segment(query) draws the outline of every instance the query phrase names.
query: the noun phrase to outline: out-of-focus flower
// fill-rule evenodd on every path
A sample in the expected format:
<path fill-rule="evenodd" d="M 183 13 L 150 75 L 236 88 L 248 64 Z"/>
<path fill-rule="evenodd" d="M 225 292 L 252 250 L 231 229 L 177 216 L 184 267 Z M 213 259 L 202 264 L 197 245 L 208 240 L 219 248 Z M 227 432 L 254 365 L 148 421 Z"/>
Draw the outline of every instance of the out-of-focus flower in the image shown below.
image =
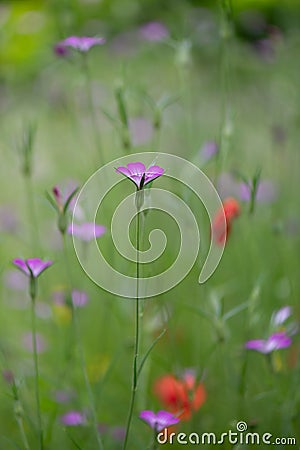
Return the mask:
<path fill-rule="evenodd" d="M 156 413 L 150 410 L 145 410 L 140 413 L 139 417 L 143 420 L 152 428 L 157 432 L 159 432 L 164 429 L 168 427 L 176 424 L 179 423 L 180 419 L 171 413 L 163 410 L 161 410 Z"/>
<path fill-rule="evenodd" d="M 88 296 L 86 292 L 77 290 L 72 290 L 72 302 L 75 307 L 83 307 L 87 304 L 88 300 Z"/>
<path fill-rule="evenodd" d="M 232 174 L 228 173 L 223 173 L 219 178 L 217 184 L 217 189 L 220 196 L 223 199 L 227 197 L 235 197 L 242 201 L 247 202 L 251 202 L 252 183 L 251 181 L 247 182 L 238 182 Z M 255 202 L 262 203 L 270 203 L 276 200 L 278 193 L 277 188 L 273 181 L 269 180 L 259 180 L 256 187 L 255 198 Z"/>
<path fill-rule="evenodd" d="M 272 321 L 273 325 L 277 326 L 282 324 L 291 316 L 292 312 L 292 308 L 289 306 L 284 306 L 274 313 L 272 317 Z"/>
<path fill-rule="evenodd" d="M 28 259 L 24 260 L 20 259 L 15 259 L 13 260 L 13 264 L 19 268 L 24 274 L 31 278 L 38 278 L 39 275 L 46 269 L 54 263 L 51 261 L 43 261 L 39 258 L 31 258 L 33 259 Z"/>
<path fill-rule="evenodd" d="M 85 425 L 86 423 L 86 419 L 85 415 L 81 412 L 79 411 L 73 410 L 71 411 L 70 411 L 61 416 L 60 420 L 63 425 L 68 426 L 76 426 Z"/>
<path fill-rule="evenodd" d="M 96 238 L 100 237 L 104 234 L 106 230 L 105 226 L 92 223 L 85 223 L 77 224 L 73 223 L 69 225 L 68 230 L 68 234 L 70 234 L 84 241 L 90 241 Z"/>
<path fill-rule="evenodd" d="M 245 348 L 247 349 L 254 350 L 264 354 L 267 354 L 279 349 L 285 348 L 289 347 L 292 343 L 291 338 L 284 333 L 286 332 L 278 332 L 273 334 L 266 340 L 261 339 L 255 340 L 251 340 L 245 343 Z"/>
<path fill-rule="evenodd" d="M 137 146 L 142 145 L 148 143 L 152 139 L 154 130 L 153 125 L 151 121 L 145 118 L 141 117 L 138 117 L 129 119 L 129 128 L 131 139 L 130 139 L 133 146 Z"/>
<path fill-rule="evenodd" d="M 140 27 L 140 34 L 145 40 L 150 41 L 156 42 L 161 41 L 169 37 L 169 32 L 165 25 L 160 22 L 156 21 L 146 23 Z"/>
<path fill-rule="evenodd" d="M 5 286 L 12 290 L 21 291 L 25 290 L 27 287 L 27 281 L 26 277 L 23 272 L 21 272 L 17 270 L 9 270 L 4 273 L 4 282 Z"/>
<path fill-rule="evenodd" d="M 194 412 L 198 411 L 206 399 L 206 393 L 203 383 L 196 383 L 196 378 L 194 373 L 190 371 L 187 371 L 180 380 L 172 375 L 166 375 L 158 379 L 155 383 L 154 388 L 154 392 L 163 405 L 169 409 L 173 413 L 183 420 L 189 420 Z"/>
<path fill-rule="evenodd" d="M 276 199 L 277 195 L 277 190 L 273 182 L 267 180 L 264 181 L 259 181 L 256 192 L 255 199 L 256 202 L 265 203 L 271 203 Z M 243 182 L 239 184 L 239 196 L 240 200 L 247 202 L 251 201 L 251 189 L 252 191 L 251 185 Z"/>
<path fill-rule="evenodd" d="M 14 379 L 14 375 L 12 371 L 13 370 L 7 369 L 3 369 L 2 374 L 2 376 L 6 383 L 10 385 L 13 385 L 15 381 Z"/>
<path fill-rule="evenodd" d="M 212 227 L 212 235 L 215 242 L 219 245 L 223 245 L 227 240 L 232 227 L 232 221 L 240 215 L 240 206 L 237 200 L 231 197 L 223 200 L 223 206 L 222 210 L 218 210 L 213 220 Z M 224 222 L 224 213 L 225 215 L 225 225 Z"/>
<path fill-rule="evenodd" d="M 78 187 L 75 187 L 70 193 L 69 191 L 67 195 L 63 195 L 60 188 L 58 186 L 54 186 L 52 190 L 53 198 L 47 191 L 46 194 L 47 198 L 50 203 L 57 213 L 57 225 L 58 229 L 63 236 L 67 230 L 68 224 L 68 213 L 69 209 L 72 209 L 72 202 L 74 202 L 76 193 L 78 192 Z"/>
<path fill-rule="evenodd" d="M 36 343 L 37 353 L 39 354 L 44 353 L 47 349 L 48 346 L 44 338 L 40 333 L 36 333 Z M 33 333 L 29 332 L 23 335 L 22 340 L 23 347 L 27 350 L 31 352 L 33 352 L 33 339 L 32 334 Z"/>
<path fill-rule="evenodd" d="M 82 53 L 86 53 L 93 47 L 97 45 L 103 45 L 105 42 L 105 38 L 101 37 L 88 37 L 70 36 L 55 45 L 54 50 L 57 56 L 66 56 L 68 53 L 68 49 L 73 49 L 78 51 Z"/>
<path fill-rule="evenodd" d="M 18 230 L 19 222 L 15 211 L 12 206 L 8 205 L 2 205 L 0 208 L 0 231 L 8 233 L 14 233 Z"/>
<path fill-rule="evenodd" d="M 164 169 L 158 166 L 150 166 L 147 170 L 143 163 L 139 162 L 129 163 L 128 162 L 127 167 L 121 166 L 116 169 L 116 172 L 123 174 L 135 184 L 138 190 L 141 190 L 147 184 L 159 177 L 163 175 L 165 171 Z"/>
<path fill-rule="evenodd" d="M 205 141 L 203 145 L 200 150 L 200 155 L 202 160 L 205 162 L 209 161 L 210 159 L 218 153 L 219 149 L 219 148 L 218 144 L 214 141 Z"/>

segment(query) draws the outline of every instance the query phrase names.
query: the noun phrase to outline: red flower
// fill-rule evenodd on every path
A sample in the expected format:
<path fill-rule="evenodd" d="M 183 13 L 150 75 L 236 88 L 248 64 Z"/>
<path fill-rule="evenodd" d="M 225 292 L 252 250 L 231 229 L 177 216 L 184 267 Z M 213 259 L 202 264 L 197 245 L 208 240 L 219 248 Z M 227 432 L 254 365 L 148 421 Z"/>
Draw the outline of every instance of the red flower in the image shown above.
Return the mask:
<path fill-rule="evenodd" d="M 179 418 L 182 420 L 189 420 L 194 412 L 196 412 L 202 405 L 206 399 L 206 392 L 202 383 L 196 383 L 195 375 L 189 371 L 184 375 L 182 379 L 178 379 L 172 375 L 165 375 L 157 380 L 154 386 L 154 393 L 165 407 Z"/>
<path fill-rule="evenodd" d="M 233 198 L 229 197 L 230 198 L 225 199 L 223 203 L 223 209 L 220 209 L 216 214 L 213 220 L 212 229 L 213 238 L 217 244 L 222 245 L 225 243 L 229 235 L 232 225 L 234 219 L 239 216 L 240 212 L 240 206 L 237 200 Z M 225 216 L 225 225 L 224 222 L 224 214 Z"/>

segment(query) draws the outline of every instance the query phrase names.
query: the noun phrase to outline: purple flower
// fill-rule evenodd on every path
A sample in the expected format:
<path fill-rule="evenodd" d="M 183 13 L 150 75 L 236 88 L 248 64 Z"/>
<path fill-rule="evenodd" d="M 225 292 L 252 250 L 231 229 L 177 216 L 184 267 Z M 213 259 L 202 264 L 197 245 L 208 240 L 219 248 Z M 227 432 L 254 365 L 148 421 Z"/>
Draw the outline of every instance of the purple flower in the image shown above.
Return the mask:
<path fill-rule="evenodd" d="M 218 144 L 214 141 L 207 141 L 206 143 L 205 141 L 200 151 L 201 152 L 201 156 L 202 158 L 205 162 L 210 160 L 214 155 L 218 153 L 219 149 Z"/>
<path fill-rule="evenodd" d="M 139 417 L 143 420 L 150 425 L 151 428 L 155 429 L 156 432 L 159 432 L 165 428 L 178 423 L 180 420 L 172 414 L 166 411 L 161 410 L 157 412 L 157 414 L 150 410 L 145 410 L 140 413 Z"/>
<path fill-rule="evenodd" d="M 24 260 L 20 259 L 15 259 L 13 260 L 13 264 L 17 266 L 23 273 L 29 277 L 36 278 L 47 268 L 53 264 L 53 262 L 51 261 L 42 261 L 41 259 L 37 258 L 31 258 L 33 259 L 28 259 Z"/>
<path fill-rule="evenodd" d="M 145 24 L 140 27 L 140 33 L 143 38 L 148 41 L 152 41 L 155 42 L 161 41 L 165 39 L 169 36 L 169 32 L 165 25 L 160 22 L 154 21 Z"/>
<path fill-rule="evenodd" d="M 84 291 L 74 290 L 72 292 L 72 302 L 75 307 L 81 307 L 85 306 L 88 301 L 88 296 Z"/>
<path fill-rule="evenodd" d="M 276 326 L 280 325 L 286 321 L 291 315 L 292 314 L 292 310 L 290 306 L 285 306 L 281 308 L 276 312 L 275 312 L 272 318 L 272 323 Z"/>
<path fill-rule="evenodd" d="M 86 419 L 85 415 L 78 411 L 72 410 L 63 415 L 60 419 L 62 424 L 66 426 L 76 426 L 83 425 L 86 423 Z"/>
<path fill-rule="evenodd" d="M 138 190 L 141 190 L 144 186 L 160 176 L 162 176 L 165 171 L 164 169 L 158 166 L 150 166 L 147 170 L 143 163 L 139 162 L 129 163 L 128 162 L 127 167 L 121 166 L 116 169 L 116 172 L 121 173 L 129 179 L 134 182 Z"/>
<path fill-rule="evenodd" d="M 291 345 L 292 341 L 290 337 L 285 334 L 285 332 L 278 332 L 273 334 L 266 340 L 260 340 L 262 339 L 248 341 L 245 345 L 245 348 L 248 349 L 255 350 L 261 353 L 266 354 L 271 353 L 272 351 L 288 347 Z"/>
<path fill-rule="evenodd" d="M 277 196 L 277 192 L 273 182 L 267 180 L 265 181 L 260 181 L 258 184 L 255 198 L 257 202 L 264 203 L 270 203 L 275 200 Z M 250 202 L 251 197 L 251 186 L 246 183 L 239 183 L 239 196 L 242 201 Z"/>
<path fill-rule="evenodd" d="M 15 270 L 10 270 L 5 272 L 4 277 L 4 282 L 6 286 L 10 289 L 18 291 L 22 291 L 26 289 L 27 285 L 27 281 L 26 277 L 23 273 L 19 271 L 14 269 Z"/>
<path fill-rule="evenodd" d="M 68 233 L 71 234 L 84 241 L 90 241 L 101 236 L 105 233 L 106 229 L 103 225 L 99 225 L 92 223 L 87 223 L 77 224 L 73 223 L 69 225 L 68 229 Z"/>
<path fill-rule="evenodd" d="M 64 56 L 67 54 L 68 48 L 74 49 L 82 53 L 88 52 L 92 47 L 97 45 L 101 45 L 105 43 L 105 39 L 102 37 L 87 37 L 71 36 L 58 43 L 55 47 L 55 53 L 59 56 Z"/>
<path fill-rule="evenodd" d="M 36 341 L 37 353 L 40 354 L 46 351 L 47 347 L 48 347 L 45 340 L 41 334 L 37 333 L 36 334 Z M 32 334 L 33 333 L 29 332 L 23 335 L 22 340 L 23 347 L 27 350 L 31 352 L 33 352 L 33 345 Z"/>
<path fill-rule="evenodd" d="M 129 128 L 131 137 L 131 141 L 133 145 L 133 146 L 137 146 L 145 144 L 151 140 L 153 135 L 153 126 L 151 122 L 151 121 L 142 117 L 137 117 L 135 118 L 129 119 Z"/>

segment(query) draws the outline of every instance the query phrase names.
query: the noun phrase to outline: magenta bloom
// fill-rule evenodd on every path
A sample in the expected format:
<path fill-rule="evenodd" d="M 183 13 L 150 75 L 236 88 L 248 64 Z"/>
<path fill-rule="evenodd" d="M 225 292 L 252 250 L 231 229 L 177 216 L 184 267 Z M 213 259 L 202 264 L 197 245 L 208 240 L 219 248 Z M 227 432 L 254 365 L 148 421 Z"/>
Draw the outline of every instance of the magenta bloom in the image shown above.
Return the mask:
<path fill-rule="evenodd" d="M 53 264 L 53 262 L 51 261 L 42 261 L 41 259 L 37 258 L 31 258 L 33 259 L 28 259 L 24 260 L 20 259 L 15 259 L 13 260 L 13 264 L 15 265 L 26 275 L 33 278 L 37 278 L 44 270 Z"/>
<path fill-rule="evenodd" d="M 273 334 L 266 340 L 260 340 L 262 339 L 248 341 L 245 345 L 245 348 L 257 351 L 261 353 L 266 354 L 271 353 L 272 351 L 288 347 L 291 345 L 292 341 L 290 337 L 285 334 L 285 332 L 278 332 Z"/>
<path fill-rule="evenodd" d="M 105 39 L 102 37 L 87 37 L 71 36 L 58 43 L 55 47 L 55 53 L 59 56 L 64 56 L 67 54 L 68 48 L 74 49 L 82 53 L 86 53 L 93 47 L 97 45 L 101 45 L 105 43 Z"/>
<path fill-rule="evenodd" d="M 156 415 L 152 410 L 145 410 L 140 413 L 139 417 L 147 423 L 157 432 L 159 432 L 165 428 L 178 423 L 180 420 L 171 413 L 163 410 L 158 411 Z"/>
<path fill-rule="evenodd" d="M 90 241 L 101 236 L 105 233 L 106 229 L 105 226 L 92 223 L 88 223 L 76 224 L 74 223 L 69 225 L 68 229 L 68 233 L 71 234 L 84 241 Z"/>
<path fill-rule="evenodd" d="M 167 28 L 161 22 L 153 21 L 145 24 L 141 26 L 140 31 L 141 36 L 146 40 L 155 42 L 161 41 L 165 39 L 169 36 L 169 32 Z"/>
<path fill-rule="evenodd" d="M 139 162 L 129 163 L 128 162 L 127 167 L 121 166 L 116 169 L 116 172 L 121 173 L 133 182 L 136 186 L 139 191 L 147 184 L 164 174 L 164 169 L 158 166 L 150 166 L 147 170 L 143 163 Z"/>
<path fill-rule="evenodd" d="M 83 425 L 86 423 L 86 419 L 85 415 L 78 411 L 73 410 L 64 414 L 60 419 L 62 424 L 66 426 L 76 426 Z"/>
<path fill-rule="evenodd" d="M 72 302 L 75 307 L 84 307 L 88 301 L 88 295 L 85 293 L 87 292 L 76 290 L 72 290 Z"/>

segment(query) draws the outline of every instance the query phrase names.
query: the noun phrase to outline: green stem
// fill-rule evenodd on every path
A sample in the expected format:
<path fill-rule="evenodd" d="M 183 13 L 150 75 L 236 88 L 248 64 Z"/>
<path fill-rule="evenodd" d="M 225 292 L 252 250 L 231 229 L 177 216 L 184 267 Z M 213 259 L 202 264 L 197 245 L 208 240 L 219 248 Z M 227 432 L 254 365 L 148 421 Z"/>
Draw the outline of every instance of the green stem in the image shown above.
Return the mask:
<path fill-rule="evenodd" d="M 157 450 L 158 448 L 157 433 L 156 426 L 153 431 L 154 431 L 153 435 L 153 439 L 152 450 Z"/>
<path fill-rule="evenodd" d="M 97 442 L 98 448 L 99 450 L 103 450 L 103 446 L 100 434 L 98 430 L 98 424 L 95 403 L 93 394 L 90 382 L 87 373 L 83 347 L 81 337 L 79 325 L 77 315 L 76 307 L 71 302 L 72 312 L 72 322 L 74 335 L 78 350 L 79 350 L 79 356 L 84 380 L 89 400 L 91 410 L 93 427 Z M 72 278 L 69 261 L 68 255 L 66 237 L 63 233 L 63 242 L 65 262 L 67 274 L 69 279 L 70 287 L 72 290 Z"/>
<path fill-rule="evenodd" d="M 31 241 L 31 245 L 32 251 L 37 250 L 35 251 L 39 252 L 41 247 L 40 243 L 39 232 L 37 222 L 37 217 L 35 205 L 33 195 L 32 185 L 32 181 L 30 175 L 25 175 L 25 185 L 27 200 L 27 204 L 29 220 L 30 227 Z"/>
<path fill-rule="evenodd" d="M 83 65 L 82 63 L 83 70 L 85 77 L 86 93 L 87 103 L 91 120 L 95 143 L 96 147 L 98 151 L 99 161 L 100 165 L 104 164 L 103 163 L 102 147 L 100 134 L 99 129 L 99 125 L 96 114 L 95 106 L 93 101 L 93 97 L 91 79 L 90 72 L 87 59 L 87 55 L 83 52 L 82 57 Z"/>
<path fill-rule="evenodd" d="M 136 394 L 137 388 L 137 383 L 139 374 L 138 365 L 139 342 L 140 326 L 139 289 L 140 265 L 139 259 L 140 241 L 140 213 L 137 208 L 137 216 L 136 239 L 136 247 L 137 251 L 136 262 L 136 288 L 135 311 L 135 338 L 134 353 L 132 373 L 132 384 L 131 397 L 128 415 L 126 430 L 125 438 L 123 446 L 123 450 L 126 450 L 130 429 Z"/>
<path fill-rule="evenodd" d="M 34 358 L 35 378 L 35 392 L 36 402 L 37 414 L 38 426 L 39 442 L 39 446 L 40 450 L 43 450 L 44 448 L 43 430 L 41 413 L 40 406 L 39 380 L 39 375 L 38 356 L 37 352 L 36 329 L 36 325 L 35 302 L 35 298 L 36 298 L 35 294 L 31 293 L 31 311 L 32 333 L 33 354 Z M 36 282 L 36 280 L 33 281 Z"/>

